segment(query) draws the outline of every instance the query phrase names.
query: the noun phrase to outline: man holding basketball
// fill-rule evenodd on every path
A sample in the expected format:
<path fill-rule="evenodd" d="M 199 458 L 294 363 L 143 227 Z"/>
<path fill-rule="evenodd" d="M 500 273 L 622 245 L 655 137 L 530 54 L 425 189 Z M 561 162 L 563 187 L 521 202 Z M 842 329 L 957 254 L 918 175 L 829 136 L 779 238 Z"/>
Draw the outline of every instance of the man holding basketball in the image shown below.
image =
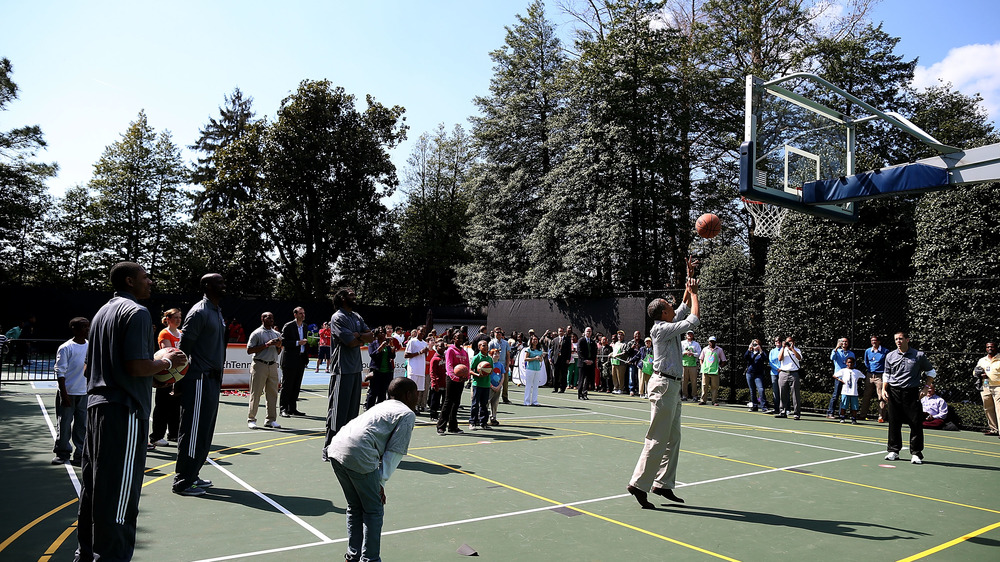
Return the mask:
<path fill-rule="evenodd" d="M 681 430 L 681 405 L 680 394 L 683 377 L 682 340 L 686 331 L 699 325 L 698 281 L 692 277 L 694 272 L 693 262 L 688 259 L 688 278 L 682 304 L 675 311 L 665 299 L 656 299 L 647 306 L 647 313 L 655 322 L 649 334 L 653 341 L 653 356 L 654 372 L 648 383 L 648 394 L 651 405 L 651 421 L 645 437 L 644 446 L 627 489 L 632 494 L 643 509 L 654 509 L 655 505 L 648 501 L 647 490 L 672 501 L 683 503 L 673 492 L 680 450 Z M 684 320 L 674 321 L 685 316 Z"/>
<path fill-rule="evenodd" d="M 153 360 L 152 320 L 148 310 L 136 301 L 150 298 L 152 281 L 143 267 L 133 262 L 120 262 L 111 268 L 110 280 L 116 294 L 98 311 L 91 324 L 85 369 L 88 390 L 87 407 L 87 428 L 82 460 L 81 492 L 78 519 L 76 560 L 131 560 L 134 550 L 139 498 L 145 466 L 148 425 L 151 406 L 152 375 L 185 363 L 184 353 L 176 349 L 169 351 L 165 359 Z"/>

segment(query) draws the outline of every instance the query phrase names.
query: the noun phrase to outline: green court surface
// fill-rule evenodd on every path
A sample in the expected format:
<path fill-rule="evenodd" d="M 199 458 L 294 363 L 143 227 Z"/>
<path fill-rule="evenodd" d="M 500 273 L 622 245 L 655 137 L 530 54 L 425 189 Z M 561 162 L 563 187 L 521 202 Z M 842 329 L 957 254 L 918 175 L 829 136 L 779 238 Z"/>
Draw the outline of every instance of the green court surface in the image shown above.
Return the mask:
<path fill-rule="evenodd" d="M 674 504 L 650 495 L 658 510 L 642 510 L 624 490 L 639 453 L 649 415 L 648 403 L 638 398 L 592 393 L 589 402 L 541 389 L 541 407 L 520 407 L 521 389 L 511 388 L 512 405 L 501 406 L 498 428 L 440 437 L 424 415 L 419 417 L 408 454 L 389 483 L 381 552 L 384 560 L 434 561 L 463 559 L 457 550 L 465 544 L 489 560 L 820 560 L 990 560 L 1000 549 L 1000 496 L 994 491 L 1000 471 L 1000 440 L 971 432 L 926 432 L 925 464 L 913 466 L 905 449 L 901 461 L 884 461 L 886 427 L 870 421 L 853 427 L 808 414 L 799 422 L 746 411 L 746 407 L 683 405 L 683 439 L 676 493 L 688 503 Z M 204 497 L 186 498 L 170 493 L 174 445 L 149 452 L 139 518 L 136 560 L 342 560 L 345 549 L 345 502 L 330 466 L 320 461 L 326 388 L 306 387 L 299 408 L 310 416 L 281 420 L 284 430 L 246 430 L 246 397 L 223 395 L 210 463 L 200 474 L 216 483 Z M 22 384 L 5 384 L 0 399 L 0 477 L 8 487 L 0 521 L 0 560 L 70 560 L 75 547 L 76 481 L 79 468 L 50 465 L 55 392 Z"/>

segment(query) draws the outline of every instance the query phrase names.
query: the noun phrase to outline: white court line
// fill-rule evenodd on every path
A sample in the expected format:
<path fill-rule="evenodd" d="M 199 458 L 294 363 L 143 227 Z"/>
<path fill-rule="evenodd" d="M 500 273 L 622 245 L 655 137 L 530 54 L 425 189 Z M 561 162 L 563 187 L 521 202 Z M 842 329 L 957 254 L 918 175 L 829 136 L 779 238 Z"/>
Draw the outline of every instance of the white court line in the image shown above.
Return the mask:
<path fill-rule="evenodd" d="M 54 441 L 57 438 L 56 431 L 52 423 L 49 415 L 42 399 L 40 395 L 36 394 L 36 398 L 41 409 L 43 417 L 45 420 Z M 69 475 L 71 481 L 75 489 L 77 496 L 80 497 L 81 491 L 81 484 L 74 469 L 73 465 L 68 462 L 63 465 Z"/>
<path fill-rule="evenodd" d="M 439 523 L 383 532 L 381 536 L 395 535 L 498 519 L 553 510 L 559 508 L 576 506 L 624 498 L 631 494 L 621 494 L 566 503 L 549 505 L 530 509 Z M 845 457 L 764 470 L 695 482 L 687 484 L 679 484 L 678 487 L 689 487 L 770 473 L 786 471 L 811 466 L 853 459 L 868 456 L 884 454 L 880 452 L 856 454 Z M 338 539 L 259 551 L 249 552 L 202 560 L 197 562 L 213 562 L 289 551 L 342 542 L 346 542 L 347 538 Z"/>
<path fill-rule="evenodd" d="M 334 541 L 307 523 L 284 507 L 264 494 L 260 492 L 241 479 L 231 472 L 220 465 L 212 459 L 208 459 L 208 462 L 243 487 L 288 517 L 311 533 L 326 544 Z"/>
<path fill-rule="evenodd" d="M 850 451 L 792 441 L 788 441 L 751 435 L 747 435 L 719 430 L 687 426 L 683 426 L 688 430 L 694 430 L 703 431 L 738 437 L 761 440 L 778 443 L 811 448 L 835 452 L 843 453 L 851 455 L 861 454 L 854 451 Z M 624 419 L 638 419 L 631 417 L 608 413 L 600 413 L 604 415 Z M 758 426 L 749 426 L 753 428 Z"/>
<path fill-rule="evenodd" d="M 682 418 L 707 422 L 711 423 L 733 425 L 757 429 L 761 429 L 794 435 L 803 435 L 840 440 L 867 445 L 872 445 L 871 441 L 840 436 L 819 434 L 806 431 L 771 427 L 736 422 L 732 422 L 710 418 L 705 418 L 687 415 L 682 414 Z M 635 408 L 613 404 L 601 404 L 601 406 L 612 408 L 624 409 L 634 412 L 641 412 L 644 410 Z M 639 421 L 647 421 L 648 417 L 638 418 L 631 418 L 623 416 L 617 416 L 627 419 L 631 419 Z M 829 450 L 855 454 L 851 451 L 841 451 L 834 448 Z M 613 416 L 614 414 L 599 412 L 594 412 Z M 751 437 L 735 433 L 731 435 Z M 689 429 L 703 429 L 701 428 L 696 428 L 688 426 Z M 795 444 L 801 444 L 796 441 Z"/>

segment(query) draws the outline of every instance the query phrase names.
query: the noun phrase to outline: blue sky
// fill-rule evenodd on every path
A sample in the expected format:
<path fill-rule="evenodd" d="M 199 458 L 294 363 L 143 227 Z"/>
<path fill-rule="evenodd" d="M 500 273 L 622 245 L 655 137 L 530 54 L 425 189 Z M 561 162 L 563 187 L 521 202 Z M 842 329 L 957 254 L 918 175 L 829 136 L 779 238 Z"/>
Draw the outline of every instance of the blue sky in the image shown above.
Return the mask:
<path fill-rule="evenodd" d="M 8 0 L 0 10 L 0 55 L 11 59 L 20 96 L 0 117 L 0 130 L 28 124 L 40 124 L 49 146 L 39 159 L 60 164 L 60 175 L 48 183 L 57 196 L 69 186 L 86 183 L 104 148 L 114 142 L 143 108 L 153 128 L 171 131 L 175 144 L 186 148 L 236 85 L 253 98 L 257 115 L 273 117 L 282 98 L 293 92 L 302 79 L 327 79 L 363 100 L 368 93 L 384 104 L 405 106 L 410 140 L 393 152 L 393 160 L 401 170 L 416 138 L 443 122 L 448 129 L 475 113 L 474 96 L 486 94 L 493 67 L 488 53 L 504 44 L 505 26 L 514 25 L 516 13 L 524 13 L 530 0 L 385 0 L 187 1 L 160 2 Z M 885 22 L 885 31 L 902 39 L 896 52 L 919 59 L 918 85 L 929 85 L 942 76 L 967 93 L 982 92 L 995 122 L 1000 114 L 1000 5 L 996 0 L 883 0 L 872 13 L 872 20 Z M 569 19 L 553 0 L 547 3 L 549 19 L 566 29 Z"/>

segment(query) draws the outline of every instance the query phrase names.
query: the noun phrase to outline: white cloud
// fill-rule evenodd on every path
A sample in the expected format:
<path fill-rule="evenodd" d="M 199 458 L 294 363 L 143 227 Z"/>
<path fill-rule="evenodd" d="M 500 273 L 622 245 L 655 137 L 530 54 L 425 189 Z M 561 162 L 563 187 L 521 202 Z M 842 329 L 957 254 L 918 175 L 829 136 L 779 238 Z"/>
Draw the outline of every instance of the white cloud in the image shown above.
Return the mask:
<path fill-rule="evenodd" d="M 952 83 L 957 90 L 967 95 L 980 94 L 984 101 L 984 106 L 993 122 L 1000 122 L 1000 66 L 997 62 L 1000 58 L 1000 41 L 989 45 L 980 44 L 968 45 L 951 49 L 943 60 L 927 66 L 918 66 L 915 71 L 913 84 L 917 87 L 924 88 L 937 85 L 939 80 Z"/>

